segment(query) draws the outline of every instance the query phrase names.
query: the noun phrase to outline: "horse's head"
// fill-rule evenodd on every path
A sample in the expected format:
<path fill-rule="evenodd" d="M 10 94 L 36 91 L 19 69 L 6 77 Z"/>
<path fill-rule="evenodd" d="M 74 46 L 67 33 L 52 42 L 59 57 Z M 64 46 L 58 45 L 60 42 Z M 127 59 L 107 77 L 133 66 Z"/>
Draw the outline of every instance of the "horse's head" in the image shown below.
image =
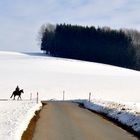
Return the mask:
<path fill-rule="evenodd" d="M 23 89 L 21 89 L 20 92 L 23 93 L 24 93 Z"/>

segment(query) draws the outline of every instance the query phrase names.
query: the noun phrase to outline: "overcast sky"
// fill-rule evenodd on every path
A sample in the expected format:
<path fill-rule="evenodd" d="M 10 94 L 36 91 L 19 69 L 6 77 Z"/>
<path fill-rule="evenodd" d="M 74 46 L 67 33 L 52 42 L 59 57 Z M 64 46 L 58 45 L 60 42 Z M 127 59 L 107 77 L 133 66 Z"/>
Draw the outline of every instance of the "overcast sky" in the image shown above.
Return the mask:
<path fill-rule="evenodd" d="M 0 50 L 14 51 L 29 52 L 35 52 L 40 51 L 40 47 L 36 44 L 38 44 L 37 38 L 39 29 L 42 24 L 49 23 L 55 24 L 58 23 L 67 23 L 84 25 L 104 26 L 109 26 L 112 28 L 131 28 L 135 29 L 140 30 L 140 0 L 0 0 Z"/>

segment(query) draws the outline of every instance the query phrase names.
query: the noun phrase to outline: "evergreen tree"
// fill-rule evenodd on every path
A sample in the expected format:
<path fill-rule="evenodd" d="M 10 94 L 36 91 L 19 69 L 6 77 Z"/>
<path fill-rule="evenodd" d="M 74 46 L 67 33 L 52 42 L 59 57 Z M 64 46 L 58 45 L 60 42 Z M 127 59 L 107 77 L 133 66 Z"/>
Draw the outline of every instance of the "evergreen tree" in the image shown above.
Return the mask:
<path fill-rule="evenodd" d="M 43 50 L 50 54 L 50 55 L 62 57 L 90 61 L 97 62 L 114 65 L 129 68 L 135 69 L 136 67 L 135 68 L 136 63 L 135 50 L 132 44 L 132 38 L 125 33 L 124 31 L 120 30 L 111 30 L 111 29 L 107 27 L 100 28 L 100 27 L 96 28 L 93 26 L 91 27 L 66 24 L 57 24 L 55 28 L 55 30 L 51 30 L 46 27 L 45 31 L 42 33 L 41 44 L 41 50 Z"/>

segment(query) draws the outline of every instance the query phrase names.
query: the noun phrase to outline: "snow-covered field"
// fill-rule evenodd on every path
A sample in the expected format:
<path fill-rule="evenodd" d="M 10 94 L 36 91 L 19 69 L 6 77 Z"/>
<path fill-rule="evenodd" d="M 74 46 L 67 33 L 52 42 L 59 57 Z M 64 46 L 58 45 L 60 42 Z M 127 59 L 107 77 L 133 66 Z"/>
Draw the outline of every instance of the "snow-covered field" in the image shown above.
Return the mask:
<path fill-rule="evenodd" d="M 35 99 L 36 93 L 39 92 L 40 99 L 51 99 L 53 98 L 58 99 L 62 99 L 62 93 L 65 89 L 65 99 L 88 99 L 89 92 L 93 93 L 92 94 L 92 98 L 95 98 L 116 101 L 129 101 L 140 102 L 140 85 L 139 87 L 140 79 L 140 72 L 135 71 L 112 66 L 95 63 L 74 60 L 49 57 L 34 55 L 30 54 L 30 55 L 20 53 L 6 52 L 0 52 L 0 98 L 9 98 L 13 90 L 14 90 L 17 84 L 21 88 L 23 88 L 25 93 L 21 95 L 25 100 L 25 98 L 30 99 L 30 92 Z"/>
<path fill-rule="evenodd" d="M 31 119 L 34 115 L 35 111 L 39 109 L 41 107 L 41 103 L 37 104 L 36 103 L 35 101 L 0 101 L 0 140 L 20 140 L 22 134 L 24 130 L 26 130 L 27 127 Z"/>
<path fill-rule="evenodd" d="M 47 57 L 40 54 L 27 54 L 12 52 L 0 52 L 0 99 L 9 99 L 13 91 L 18 84 L 21 89 L 24 88 L 24 94 L 22 94 L 22 99 L 29 99 L 32 92 L 32 98 L 36 98 L 36 93 L 39 92 L 39 99 L 56 99 L 61 100 L 63 98 L 62 94 L 64 89 L 65 93 L 65 99 L 69 100 L 72 99 L 88 99 L 89 92 L 93 93 L 92 94 L 92 99 L 98 99 L 98 103 L 109 108 L 108 103 L 106 104 L 105 100 L 110 101 L 114 103 L 119 102 L 122 104 L 127 102 L 133 102 L 133 104 L 129 104 L 125 105 L 125 109 L 129 106 L 132 107 L 131 112 L 135 111 L 136 107 L 139 115 L 140 109 L 138 106 L 140 101 L 140 85 L 139 87 L 140 79 L 140 72 L 112 66 L 95 63 L 74 60 L 66 59 L 51 57 Z M 0 112 L 1 110 L 0 119 L 0 140 L 14 140 L 15 136 L 20 135 L 21 131 L 19 131 L 22 125 L 21 124 L 28 115 L 25 114 L 31 111 L 28 110 L 36 105 L 32 102 L 14 101 L 0 101 Z M 113 108 L 121 109 L 118 106 L 113 106 Z M 125 117 L 124 115 L 122 119 Z"/>

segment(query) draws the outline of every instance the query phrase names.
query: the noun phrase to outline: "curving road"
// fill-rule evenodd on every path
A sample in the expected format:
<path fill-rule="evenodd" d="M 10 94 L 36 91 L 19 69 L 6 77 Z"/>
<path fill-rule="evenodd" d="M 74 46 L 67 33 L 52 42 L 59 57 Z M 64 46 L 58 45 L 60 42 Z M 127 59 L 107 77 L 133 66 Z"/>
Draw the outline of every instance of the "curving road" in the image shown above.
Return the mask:
<path fill-rule="evenodd" d="M 33 136 L 32 140 L 137 140 L 137 138 L 136 138 L 124 130 L 110 122 L 106 120 L 98 115 L 93 113 L 86 109 L 80 108 L 77 104 L 68 102 L 46 102 L 48 103 L 44 107 L 40 113 L 40 118 L 37 123 L 36 126 Z"/>

